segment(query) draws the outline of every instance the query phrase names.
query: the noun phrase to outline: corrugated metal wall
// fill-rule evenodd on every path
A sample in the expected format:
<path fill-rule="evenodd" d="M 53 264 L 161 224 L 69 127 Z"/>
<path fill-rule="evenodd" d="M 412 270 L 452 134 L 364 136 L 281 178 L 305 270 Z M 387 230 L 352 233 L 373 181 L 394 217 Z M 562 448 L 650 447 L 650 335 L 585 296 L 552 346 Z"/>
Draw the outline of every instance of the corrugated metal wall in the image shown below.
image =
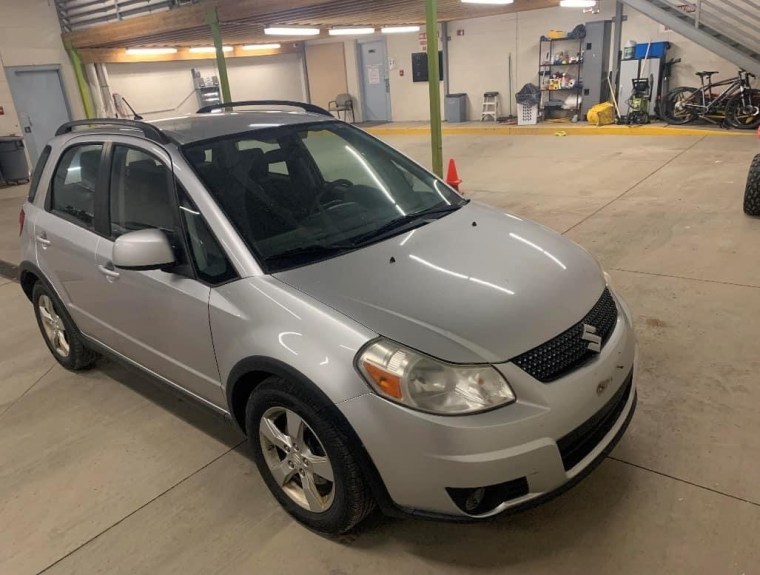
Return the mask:
<path fill-rule="evenodd" d="M 175 6 L 192 3 L 191 0 L 55 0 L 56 7 L 61 27 L 64 32 L 69 32 L 124 19 L 168 10 Z"/>

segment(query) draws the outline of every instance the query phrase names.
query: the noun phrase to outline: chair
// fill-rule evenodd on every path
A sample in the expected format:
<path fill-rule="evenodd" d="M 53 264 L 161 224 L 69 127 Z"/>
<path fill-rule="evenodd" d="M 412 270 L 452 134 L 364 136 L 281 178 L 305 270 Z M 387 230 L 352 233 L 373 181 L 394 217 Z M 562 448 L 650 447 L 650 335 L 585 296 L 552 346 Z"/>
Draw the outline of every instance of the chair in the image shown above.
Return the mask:
<path fill-rule="evenodd" d="M 354 123 L 355 119 L 353 101 L 351 94 L 339 94 L 335 100 L 329 102 L 328 107 L 328 111 L 337 113 L 338 119 L 341 119 L 341 111 L 344 115 L 342 119 L 347 121 L 348 113 L 350 112 L 352 118 L 351 122 Z"/>

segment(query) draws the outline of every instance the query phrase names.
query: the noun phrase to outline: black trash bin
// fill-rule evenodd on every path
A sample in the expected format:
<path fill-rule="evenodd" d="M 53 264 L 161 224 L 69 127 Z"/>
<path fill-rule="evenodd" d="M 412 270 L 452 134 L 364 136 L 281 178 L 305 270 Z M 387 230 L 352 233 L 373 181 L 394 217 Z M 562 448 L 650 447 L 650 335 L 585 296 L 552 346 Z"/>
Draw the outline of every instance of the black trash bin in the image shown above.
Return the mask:
<path fill-rule="evenodd" d="M 460 93 L 458 94 L 448 94 L 445 98 L 445 118 L 447 122 L 454 123 L 467 122 L 467 93 Z"/>
<path fill-rule="evenodd" d="M 5 181 L 9 183 L 14 182 L 29 181 L 29 169 L 24 148 L 23 138 L 16 136 L 8 136 L 6 137 L 0 137 L 0 173 Z"/>

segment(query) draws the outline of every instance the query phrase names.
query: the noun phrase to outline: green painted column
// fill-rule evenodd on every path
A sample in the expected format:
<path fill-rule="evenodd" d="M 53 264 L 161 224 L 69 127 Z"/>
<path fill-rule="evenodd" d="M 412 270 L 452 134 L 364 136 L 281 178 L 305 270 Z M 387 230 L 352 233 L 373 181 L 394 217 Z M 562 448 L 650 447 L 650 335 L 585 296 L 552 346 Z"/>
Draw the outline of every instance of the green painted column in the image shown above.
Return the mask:
<path fill-rule="evenodd" d="M 206 20 L 209 25 L 211 31 L 212 37 L 216 51 L 216 57 L 222 100 L 224 102 L 230 102 L 232 101 L 225 57 L 224 55 L 222 37 L 217 13 L 216 9 L 211 9 L 206 12 Z"/>
<path fill-rule="evenodd" d="M 431 133 L 432 157 L 433 172 L 440 177 L 443 177 L 442 129 L 441 120 L 440 79 L 438 49 L 437 12 L 437 0 L 426 0 L 426 23 L 428 67 Z"/>
<path fill-rule="evenodd" d="M 96 113 L 95 108 L 82 61 L 76 49 L 71 44 L 67 43 L 66 48 L 73 66 L 76 79 L 83 105 L 86 118 L 96 118 Z"/>

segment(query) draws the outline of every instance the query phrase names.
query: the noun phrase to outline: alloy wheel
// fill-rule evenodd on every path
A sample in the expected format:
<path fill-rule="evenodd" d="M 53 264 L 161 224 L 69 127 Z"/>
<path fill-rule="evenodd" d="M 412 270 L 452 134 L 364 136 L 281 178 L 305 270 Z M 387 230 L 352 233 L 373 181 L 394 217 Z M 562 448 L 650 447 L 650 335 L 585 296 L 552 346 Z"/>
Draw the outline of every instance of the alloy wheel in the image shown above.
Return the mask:
<path fill-rule="evenodd" d="M 70 348 L 63 319 L 56 313 L 52 300 L 48 295 L 40 295 L 38 302 L 38 308 L 46 337 L 54 351 L 63 358 L 69 357 Z"/>
<path fill-rule="evenodd" d="M 266 463 L 273 477 L 282 490 L 299 506 L 314 513 L 322 513 L 328 510 L 332 504 L 335 496 L 334 472 L 329 458 L 320 440 L 311 427 L 295 411 L 282 407 L 271 407 L 263 414 L 259 426 L 259 440 Z"/>

